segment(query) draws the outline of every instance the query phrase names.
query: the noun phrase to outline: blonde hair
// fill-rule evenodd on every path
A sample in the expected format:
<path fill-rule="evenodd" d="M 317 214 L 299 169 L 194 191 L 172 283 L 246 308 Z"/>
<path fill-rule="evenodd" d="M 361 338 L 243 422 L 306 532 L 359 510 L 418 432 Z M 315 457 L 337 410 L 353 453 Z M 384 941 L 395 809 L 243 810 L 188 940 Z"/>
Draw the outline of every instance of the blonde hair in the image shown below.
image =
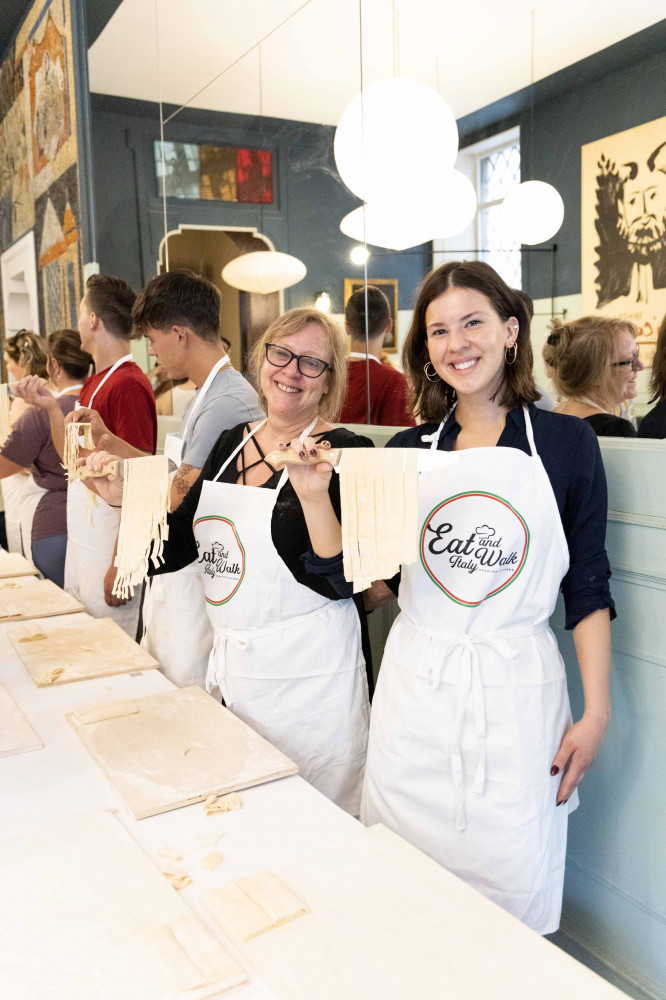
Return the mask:
<path fill-rule="evenodd" d="M 630 321 L 594 315 L 568 322 L 552 321 L 550 325 L 550 333 L 542 349 L 543 361 L 553 370 L 551 377 L 558 394 L 571 398 L 579 398 L 596 391 L 603 397 L 614 397 L 614 376 L 613 363 L 618 360 L 620 337 L 627 329 L 635 340 L 638 330 Z"/>
<path fill-rule="evenodd" d="M 286 312 L 271 323 L 263 335 L 253 347 L 249 361 L 249 366 L 262 408 L 266 408 L 267 402 L 261 388 L 260 374 L 263 366 L 266 362 L 265 347 L 267 343 L 279 343 L 282 339 L 298 333 L 311 323 L 317 324 L 325 334 L 330 357 L 329 367 L 321 377 L 328 376 L 329 384 L 328 392 L 320 400 L 319 415 L 322 419 L 332 422 L 337 420 L 346 394 L 347 378 L 347 347 L 346 338 L 333 320 L 323 312 L 310 308 L 295 308 Z"/>

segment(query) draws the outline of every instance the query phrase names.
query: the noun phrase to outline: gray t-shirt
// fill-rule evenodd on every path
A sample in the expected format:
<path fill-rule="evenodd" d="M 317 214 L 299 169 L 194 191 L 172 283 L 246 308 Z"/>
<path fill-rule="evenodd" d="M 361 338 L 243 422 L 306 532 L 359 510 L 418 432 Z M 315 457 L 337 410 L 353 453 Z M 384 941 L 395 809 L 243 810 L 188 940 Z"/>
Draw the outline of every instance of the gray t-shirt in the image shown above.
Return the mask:
<path fill-rule="evenodd" d="M 256 391 L 240 373 L 233 369 L 221 369 L 216 375 L 208 390 L 201 406 L 197 411 L 185 437 L 182 462 L 197 468 L 202 468 L 215 443 L 222 432 L 244 422 L 252 421 L 262 418 L 264 414 L 260 408 Z M 198 390 L 184 412 L 181 425 L 181 434 L 188 421 L 188 416 L 198 397 Z"/>

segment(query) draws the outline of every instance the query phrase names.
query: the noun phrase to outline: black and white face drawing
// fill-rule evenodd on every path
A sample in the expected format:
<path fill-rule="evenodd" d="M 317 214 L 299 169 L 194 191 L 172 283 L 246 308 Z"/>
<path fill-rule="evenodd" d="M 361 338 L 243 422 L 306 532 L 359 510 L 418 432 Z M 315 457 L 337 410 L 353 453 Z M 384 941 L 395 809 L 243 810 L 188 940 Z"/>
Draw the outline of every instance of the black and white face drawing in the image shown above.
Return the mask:
<path fill-rule="evenodd" d="M 595 228 L 600 242 L 596 248 L 596 272 L 597 309 L 621 297 L 626 297 L 635 304 L 647 305 L 656 289 L 666 289 L 666 140 L 654 148 L 646 160 L 637 159 L 619 163 L 602 153 L 597 164 Z"/>

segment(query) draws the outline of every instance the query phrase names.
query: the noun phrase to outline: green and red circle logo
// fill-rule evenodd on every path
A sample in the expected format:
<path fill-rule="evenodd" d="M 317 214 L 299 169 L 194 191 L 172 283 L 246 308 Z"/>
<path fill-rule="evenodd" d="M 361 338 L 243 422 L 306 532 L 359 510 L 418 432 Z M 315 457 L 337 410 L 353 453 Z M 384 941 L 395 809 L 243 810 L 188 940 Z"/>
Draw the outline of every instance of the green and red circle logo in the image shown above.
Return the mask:
<path fill-rule="evenodd" d="M 468 492 L 455 495 L 438 504 L 430 513 L 423 524 L 420 542 L 420 556 L 423 567 L 430 578 L 451 600 L 463 606 L 474 607 L 503 591 L 514 582 L 524 567 L 529 548 L 530 534 L 525 518 L 507 501 L 498 495 L 482 492 Z"/>
<path fill-rule="evenodd" d="M 210 605 L 219 606 L 225 604 L 234 596 L 241 584 L 245 574 L 245 551 L 233 522 L 227 518 L 211 515 L 195 519 L 193 526 L 199 552 L 197 562 L 203 573 L 205 599 Z"/>

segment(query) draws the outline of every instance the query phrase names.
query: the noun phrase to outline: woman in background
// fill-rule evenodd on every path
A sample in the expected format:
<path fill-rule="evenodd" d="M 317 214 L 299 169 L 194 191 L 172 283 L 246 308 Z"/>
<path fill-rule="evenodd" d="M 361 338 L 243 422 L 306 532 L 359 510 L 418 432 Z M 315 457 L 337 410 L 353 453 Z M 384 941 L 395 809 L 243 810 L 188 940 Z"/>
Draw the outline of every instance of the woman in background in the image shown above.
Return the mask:
<path fill-rule="evenodd" d="M 587 316 L 567 323 L 552 321 L 550 334 L 543 348 L 543 360 L 552 370 L 551 377 L 557 391 L 564 399 L 555 411 L 585 419 L 599 436 L 636 437 L 636 432 L 630 421 L 615 414 L 623 401 L 635 399 L 637 392 L 637 373 L 643 369 L 635 340 L 638 330 L 628 321 L 600 316 Z"/>
<path fill-rule="evenodd" d="M 24 552 L 34 563 L 43 575 L 60 586 L 64 587 L 64 567 L 67 538 L 66 519 L 67 483 L 63 468 L 52 441 L 48 411 L 29 405 L 14 424 L 12 432 L 0 449 L 0 477 L 4 481 L 26 468 L 32 472 L 21 498 Z M 80 335 L 77 331 L 65 329 L 51 333 L 46 341 L 47 352 L 46 373 L 55 391 L 64 417 L 75 408 L 79 392 L 93 362 L 92 357 L 81 349 Z"/>
<path fill-rule="evenodd" d="M 652 364 L 652 371 L 650 381 L 651 403 L 657 403 L 645 416 L 641 422 L 638 433 L 638 437 L 665 439 L 666 435 L 666 315 L 660 325 L 656 349 Z"/>
<path fill-rule="evenodd" d="M 27 375 L 35 375 L 44 379 L 48 378 L 46 368 L 47 356 L 43 339 L 30 331 L 22 330 L 5 342 L 4 351 L 4 362 L 8 380 L 18 381 Z M 32 485 L 28 471 L 21 469 L 3 479 L 1 486 L 5 509 L 5 516 L 8 550 L 23 553 L 30 558 L 28 537 L 28 550 L 24 552 L 21 522 L 21 515 L 23 508 L 23 501 Z M 10 407 L 10 418 L 13 426 L 30 406 L 23 399 L 13 398 Z"/>

